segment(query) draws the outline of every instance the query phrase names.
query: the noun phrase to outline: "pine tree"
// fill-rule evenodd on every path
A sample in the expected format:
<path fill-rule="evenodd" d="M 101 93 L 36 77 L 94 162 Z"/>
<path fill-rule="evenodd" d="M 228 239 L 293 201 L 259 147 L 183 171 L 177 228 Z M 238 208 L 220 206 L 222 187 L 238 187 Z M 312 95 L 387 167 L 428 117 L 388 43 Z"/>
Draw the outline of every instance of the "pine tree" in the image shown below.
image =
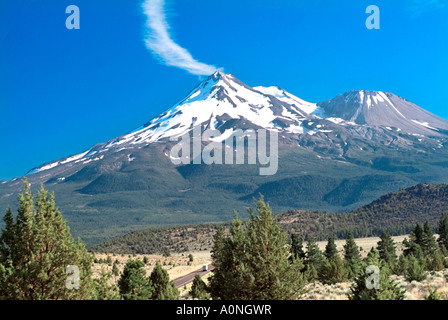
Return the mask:
<path fill-rule="evenodd" d="M 327 244 L 325 248 L 325 252 L 324 254 L 327 259 L 330 260 L 335 256 L 338 255 L 338 251 L 335 243 L 334 238 L 329 238 Z"/>
<path fill-rule="evenodd" d="M 118 282 L 119 292 L 124 300 L 151 300 L 154 289 L 150 280 L 146 276 L 143 262 L 137 259 L 132 261 L 132 259 L 127 261 L 122 274 Z"/>
<path fill-rule="evenodd" d="M 443 246 L 441 246 L 439 250 L 440 250 L 441 254 L 445 257 L 448 257 L 448 249 L 447 249 Z M 445 268 L 448 268 L 448 259 L 445 258 L 444 261 Z"/>
<path fill-rule="evenodd" d="M 425 270 L 425 267 L 421 260 L 415 257 L 415 256 L 411 254 L 406 257 L 405 278 L 406 280 L 410 282 L 415 281 L 419 282 L 424 280 L 427 276 L 427 274 Z"/>
<path fill-rule="evenodd" d="M 353 233 L 349 231 L 347 236 L 346 243 L 344 246 L 344 259 L 348 261 L 349 261 L 353 258 L 358 259 L 356 260 L 361 260 L 361 257 L 358 246 L 354 240 Z"/>
<path fill-rule="evenodd" d="M 363 271 L 355 279 L 354 283 L 350 289 L 348 296 L 349 300 L 403 300 L 405 292 L 392 280 L 390 278 L 390 270 L 387 265 L 379 256 L 378 250 L 372 249 L 363 263 Z M 373 275 L 366 272 L 368 266 L 374 266 L 378 267 L 379 273 L 379 289 L 373 288 L 369 289 L 367 286 L 368 283 L 371 283 L 369 278 Z"/>
<path fill-rule="evenodd" d="M 280 227 L 274 220 L 271 208 L 264 201 L 263 196 L 255 204 L 258 215 L 254 215 L 253 210 L 249 209 L 248 211 L 250 219 L 247 225 L 246 252 L 248 258 L 246 264 L 249 270 L 250 281 L 249 285 L 251 292 L 250 298 L 258 300 L 278 300 L 293 299 L 301 296 L 303 285 L 303 278 L 300 272 L 303 266 L 301 260 L 295 260 L 291 265 L 288 261 L 289 251 L 287 247 L 287 234 L 281 231 Z"/>
<path fill-rule="evenodd" d="M 432 255 L 428 256 L 427 255 L 426 264 L 426 269 L 429 271 L 440 271 L 444 269 L 445 267 L 445 258 L 440 249 L 437 249 Z"/>
<path fill-rule="evenodd" d="M 8 208 L 4 217 L 5 228 L 1 230 L 0 241 L 0 263 L 5 263 L 11 256 L 11 251 L 13 247 L 14 243 L 14 232 L 15 234 L 14 225 L 14 221 L 11 208 Z"/>
<path fill-rule="evenodd" d="M 437 241 L 438 243 L 440 248 L 446 251 L 448 251 L 448 215 L 445 213 L 443 213 L 439 221 L 438 226 L 438 231 L 439 237 Z"/>
<path fill-rule="evenodd" d="M 150 276 L 150 279 L 153 286 L 154 290 L 152 294 L 152 300 L 177 300 L 179 297 L 179 293 L 177 289 L 169 278 L 168 272 L 157 262 L 156 266 L 153 270 Z"/>
<path fill-rule="evenodd" d="M 5 216 L 6 227 L 2 232 L 0 248 L 0 292 L 4 299 L 31 300 L 89 299 L 95 296 L 91 274 L 92 258 L 81 241 L 74 241 L 61 213 L 56 207 L 53 194 L 48 193 L 42 185 L 34 202 L 29 183 L 25 180 L 24 192 L 19 195 L 18 215 L 14 224 L 10 209 Z M 79 275 L 79 288 L 77 284 Z"/>
<path fill-rule="evenodd" d="M 207 289 L 206 285 L 202 279 L 200 275 L 197 274 L 194 279 L 192 285 L 190 292 L 189 290 L 189 295 L 194 299 L 203 300 L 207 299 Z"/>
<path fill-rule="evenodd" d="M 312 236 L 308 237 L 305 262 L 304 261 L 308 277 L 307 279 L 310 281 L 317 280 L 314 276 L 320 273 L 320 270 L 324 262 L 324 258 L 325 258 L 323 254 L 319 248 L 314 238 Z M 311 267 L 316 271 L 310 272 Z"/>
<path fill-rule="evenodd" d="M 424 258 L 424 254 L 422 249 L 420 245 L 412 241 L 407 241 L 409 240 L 405 239 L 403 241 L 403 246 L 404 248 L 403 253 L 405 257 L 409 256 L 410 255 L 414 255 L 412 256 L 419 258 L 417 259 L 422 259 Z"/>
<path fill-rule="evenodd" d="M 399 258 L 393 269 L 394 270 L 394 274 L 399 275 L 405 275 L 406 269 L 407 260 L 405 255 L 403 253 Z"/>
<path fill-rule="evenodd" d="M 301 238 L 296 234 L 292 233 L 291 236 L 291 258 L 292 258 L 296 259 L 294 260 L 301 259 L 303 260 L 305 257 L 305 253 L 303 249 L 303 243 Z"/>
<path fill-rule="evenodd" d="M 96 290 L 96 294 L 95 299 L 98 300 L 120 300 L 120 295 L 118 291 L 118 289 L 115 284 L 110 285 L 109 283 L 110 277 L 111 279 L 111 274 L 107 272 L 103 267 L 102 269 L 99 278 L 94 280 Z"/>
<path fill-rule="evenodd" d="M 308 265 L 304 272 L 304 278 L 306 281 L 307 282 L 313 282 L 319 279 L 319 273 L 315 267 L 314 265 Z M 323 263 L 322 263 L 321 268 L 322 270 L 322 267 Z"/>
<path fill-rule="evenodd" d="M 396 263 L 397 259 L 396 248 L 393 240 L 389 233 L 385 232 L 380 236 L 380 241 L 378 242 L 377 247 L 379 254 L 380 258 L 384 260 L 387 263 L 392 266 Z"/>
<path fill-rule="evenodd" d="M 340 256 L 336 253 L 329 259 L 325 259 L 321 269 L 321 273 L 319 277 L 322 283 L 327 284 L 334 284 L 347 281 L 348 277 L 348 271 L 345 266 L 343 261 Z"/>
<path fill-rule="evenodd" d="M 352 278 L 357 275 L 357 273 L 361 271 L 361 255 L 358 246 L 354 240 L 353 233 L 349 230 L 347 237 L 346 242 L 344 246 L 344 261 L 346 266 L 349 273 L 349 278 Z"/>
<path fill-rule="evenodd" d="M 215 268 L 212 275 L 209 279 L 210 287 L 210 292 L 212 299 L 218 299 L 222 296 L 224 296 L 224 299 L 228 299 L 228 292 L 226 292 L 227 286 L 225 282 L 226 276 L 226 265 L 225 265 L 227 258 L 225 250 L 228 240 L 226 240 L 225 235 L 224 229 L 220 227 L 213 237 L 213 246 L 211 250 L 211 256 Z M 232 223 L 231 231 L 232 233 L 233 221 Z"/>
<path fill-rule="evenodd" d="M 431 256 L 436 252 L 438 248 L 436 239 L 435 238 L 433 233 L 433 229 L 430 225 L 428 221 L 426 221 L 423 228 L 423 233 L 421 242 L 421 246 L 424 254 L 427 256 Z"/>
<path fill-rule="evenodd" d="M 410 255 L 412 255 L 417 258 L 420 259 L 424 258 L 424 254 L 422 246 L 423 245 L 424 235 L 424 231 L 422 227 L 419 223 L 417 223 L 414 229 L 410 234 L 409 240 L 404 238 L 403 243 L 404 248 L 403 253 L 406 257 Z"/>
<path fill-rule="evenodd" d="M 112 271 L 112 275 L 116 277 L 119 275 L 119 271 L 116 260 L 113 264 Z"/>
<path fill-rule="evenodd" d="M 418 223 L 416 223 L 416 225 L 410 236 L 412 241 L 421 246 L 422 246 L 424 231 L 422 226 Z"/>
<path fill-rule="evenodd" d="M 242 227 L 242 223 L 237 216 L 233 222 L 230 231 L 230 236 L 226 238 L 222 234 L 216 238 L 213 250 L 214 270 L 210 280 L 212 298 L 215 299 L 268 300 L 296 299 L 302 294 L 304 285 L 303 277 L 300 271 L 303 266 L 301 261 L 294 259 L 291 264 L 288 260 L 290 254 L 287 244 L 287 236 L 274 221 L 271 210 L 262 197 L 256 203 L 256 209 L 259 215 L 254 215 L 252 209 L 248 210 L 250 218 L 245 231 Z"/>
<path fill-rule="evenodd" d="M 230 233 L 229 237 L 225 237 L 224 230 L 220 227 L 214 238 L 214 244 L 212 250 L 212 259 L 215 268 L 210 279 L 210 291 L 212 299 L 232 300 L 241 299 L 249 295 L 248 288 L 245 284 L 247 274 L 245 265 L 245 247 L 246 237 L 243 229 L 242 222 L 237 213 L 235 213 L 235 218 L 232 222 L 230 228 Z"/>

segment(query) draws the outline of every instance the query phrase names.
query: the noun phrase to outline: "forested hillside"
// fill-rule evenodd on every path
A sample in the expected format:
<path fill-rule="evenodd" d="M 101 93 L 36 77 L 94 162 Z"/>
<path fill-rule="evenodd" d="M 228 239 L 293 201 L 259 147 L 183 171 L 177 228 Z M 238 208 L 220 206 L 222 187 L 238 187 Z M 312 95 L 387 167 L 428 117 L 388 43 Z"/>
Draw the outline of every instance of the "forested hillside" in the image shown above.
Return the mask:
<path fill-rule="evenodd" d="M 329 237 L 345 238 L 349 230 L 356 237 L 379 236 L 384 230 L 393 235 L 399 235 L 409 233 L 414 227 L 416 222 L 422 223 L 427 220 L 434 228 L 441 214 L 448 211 L 448 184 L 418 184 L 418 185 L 392 193 L 383 196 L 369 204 L 355 210 L 344 213 L 330 213 L 315 211 L 293 210 L 275 215 L 275 219 L 286 232 L 298 234 L 304 240 L 308 235 L 323 241 Z M 120 237 L 113 239 L 91 248 L 93 251 L 125 253 L 161 253 L 166 247 L 173 251 L 201 250 L 210 249 L 212 237 L 220 225 L 228 229 L 229 224 L 203 224 L 161 228 L 151 228 L 130 233 Z"/>

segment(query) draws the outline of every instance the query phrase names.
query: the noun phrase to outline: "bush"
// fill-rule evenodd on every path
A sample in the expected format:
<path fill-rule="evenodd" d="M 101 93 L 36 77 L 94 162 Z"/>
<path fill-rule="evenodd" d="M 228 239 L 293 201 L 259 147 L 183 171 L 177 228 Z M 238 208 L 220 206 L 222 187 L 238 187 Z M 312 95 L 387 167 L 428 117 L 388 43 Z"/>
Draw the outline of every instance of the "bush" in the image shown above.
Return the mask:
<path fill-rule="evenodd" d="M 441 296 L 437 291 L 437 289 L 431 290 L 432 289 L 428 289 L 429 293 L 428 295 L 423 298 L 426 300 L 441 300 Z"/>

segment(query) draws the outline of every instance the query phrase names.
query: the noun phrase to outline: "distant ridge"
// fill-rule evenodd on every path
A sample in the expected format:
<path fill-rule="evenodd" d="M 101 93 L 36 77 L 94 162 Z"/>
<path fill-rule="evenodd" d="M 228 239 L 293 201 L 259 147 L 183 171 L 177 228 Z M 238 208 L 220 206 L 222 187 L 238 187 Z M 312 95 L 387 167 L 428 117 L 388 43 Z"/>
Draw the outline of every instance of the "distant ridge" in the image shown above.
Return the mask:
<path fill-rule="evenodd" d="M 315 211 L 293 210 L 275 215 L 276 220 L 286 232 L 299 234 L 304 240 L 308 236 L 312 236 L 319 240 L 325 240 L 329 237 L 344 238 L 349 230 L 353 232 L 355 237 L 379 236 L 382 232 L 386 231 L 393 235 L 400 235 L 409 234 L 416 222 L 423 223 L 428 220 L 435 228 L 442 213 L 448 213 L 448 184 L 418 184 L 418 185 L 385 195 L 367 205 L 346 213 L 332 214 Z M 228 229 L 230 224 L 218 223 L 220 224 L 205 224 L 142 229 L 110 240 L 92 247 L 91 251 L 102 252 L 128 254 L 132 253 L 141 254 L 161 253 L 165 247 L 173 251 L 180 252 L 191 250 L 201 250 L 210 249 L 212 236 L 221 227 Z"/>

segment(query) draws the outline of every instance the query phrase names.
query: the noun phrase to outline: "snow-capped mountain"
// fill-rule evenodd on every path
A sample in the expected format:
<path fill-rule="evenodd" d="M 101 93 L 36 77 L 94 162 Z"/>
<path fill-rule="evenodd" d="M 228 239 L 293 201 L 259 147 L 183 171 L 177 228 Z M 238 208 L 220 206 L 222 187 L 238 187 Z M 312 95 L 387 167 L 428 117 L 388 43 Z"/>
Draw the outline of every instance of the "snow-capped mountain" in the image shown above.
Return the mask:
<path fill-rule="evenodd" d="M 332 155 L 344 156 L 348 149 L 359 146 L 353 140 L 366 139 L 371 142 L 398 147 L 414 147 L 424 140 L 439 149 L 442 145 L 441 139 L 446 138 L 448 133 L 448 122 L 432 114 L 412 103 L 393 94 L 379 91 L 350 91 L 327 101 L 315 103 L 305 101 L 279 87 L 251 87 L 243 83 L 231 74 L 216 72 L 201 83 L 181 101 L 163 113 L 132 132 L 95 146 L 82 153 L 49 163 L 32 170 L 27 174 L 33 174 L 59 167 L 69 167 L 88 164 L 95 161 L 100 161 L 108 154 L 125 150 L 139 149 L 149 144 L 167 142 L 171 138 L 179 137 L 190 131 L 196 126 L 202 125 L 202 129 L 217 129 L 223 134 L 213 140 L 223 141 L 237 129 L 254 129 L 263 128 L 279 132 L 284 141 L 317 151 L 325 149 Z"/>
<path fill-rule="evenodd" d="M 227 221 L 233 218 L 234 209 L 243 214 L 254 198 L 262 193 L 275 211 L 301 209 L 336 211 L 350 210 L 373 200 L 384 194 L 422 182 L 439 183 L 448 181 L 448 122 L 393 94 L 379 91 L 350 91 L 327 101 L 317 103 L 307 102 L 277 86 L 265 87 L 250 87 L 231 75 L 217 72 L 202 82 L 181 101 L 134 131 L 94 146 L 83 152 L 39 166 L 27 174 L 28 181 L 37 188 L 39 183 L 45 183 L 48 189 L 55 191 L 59 206 L 75 232 L 90 243 L 97 243 L 107 237 L 153 225 Z M 173 140 L 198 127 L 202 130 L 211 129 L 219 130 L 220 136 L 212 138 L 214 142 L 223 141 L 236 130 L 264 128 L 279 133 L 278 171 L 272 176 L 259 176 L 259 165 L 217 165 L 173 164 L 170 151 L 177 142 Z M 22 186 L 20 178 L 0 182 L 0 208 L 14 205 Z"/>
<path fill-rule="evenodd" d="M 327 116 L 340 118 L 359 125 L 364 125 L 384 127 L 389 128 L 394 127 L 406 133 L 433 136 L 438 136 L 445 135 L 448 128 L 448 122 L 421 108 L 413 103 L 391 93 L 374 91 L 350 91 L 331 100 L 322 102 L 317 104 L 324 112 Z"/>
<path fill-rule="evenodd" d="M 188 132 L 195 126 L 200 125 L 208 129 L 229 130 L 233 129 L 225 124 L 230 120 L 247 121 L 253 127 L 263 128 L 280 131 L 278 122 L 289 123 L 282 130 L 297 133 L 304 131 L 300 126 L 301 122 L 308 117 L 317 108 L 316 104 L 307 102 L 277 87 L 259 87 L 251 88 L 240 81 L 232 75 L 216 72 L 197 87 L 184 99 L 174 106 L 139 129 L 112 142 L 106 147 L 128 143 L 133 144 L 151 143 L 167 138 L 180 136 Z M 233 128 L 239 127 L 234 123 Z"/>

